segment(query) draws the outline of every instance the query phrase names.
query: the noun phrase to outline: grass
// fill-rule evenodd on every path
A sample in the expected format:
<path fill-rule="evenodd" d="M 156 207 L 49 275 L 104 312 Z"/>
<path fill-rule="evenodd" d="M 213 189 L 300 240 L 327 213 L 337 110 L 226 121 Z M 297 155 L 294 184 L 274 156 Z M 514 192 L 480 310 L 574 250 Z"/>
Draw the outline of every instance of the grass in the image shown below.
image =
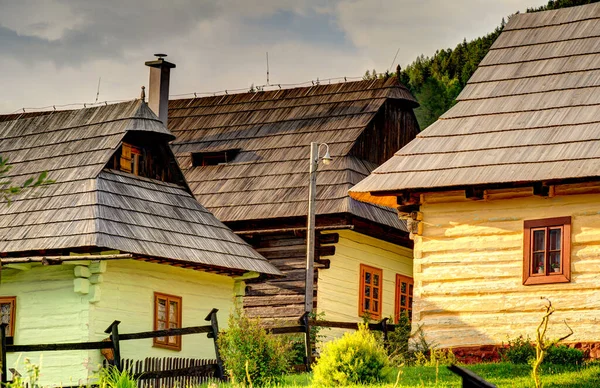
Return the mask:
<path fill-rule="evenodd" d="M 439 367 L 436 374 L 436 367 L 408 367 L 402 368 L 397 385 L 395 383 L 399 369 L 390 372 L 390 382 L 369 386 L 375 387 L 403 388 L 410 387 L 432 387 L 439 388 L 462 387 L 462 380 L 443 366 Z M 572 387 L 583 388 L 600 386 L 600 363 L 593 363 L 580 367 L 548 366 L 542 367 L 542 381 L 545 388 Z M 484 364 L 470 365 L 465 367 L 499 387 L 529 388 L 534 386 L 531 377 L 531 367 L 527 365 L 518 365 L 507 363 L 488 363 Z M 297 388 L 307 387 L 311 385 L 312 376 L 306 373 L 287 376 L 281 387 Z M 219 387 L 229 387 L 231 384 L 220 384 Z M 359 386 L 364 388 L 368 386 Z"/>

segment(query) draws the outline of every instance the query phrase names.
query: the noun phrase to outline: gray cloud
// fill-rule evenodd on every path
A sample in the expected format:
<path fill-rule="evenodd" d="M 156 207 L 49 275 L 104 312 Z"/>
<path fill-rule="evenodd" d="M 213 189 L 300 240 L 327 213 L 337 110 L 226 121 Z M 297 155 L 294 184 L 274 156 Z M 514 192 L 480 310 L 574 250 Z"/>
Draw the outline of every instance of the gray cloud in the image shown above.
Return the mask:
<path fill-rule="evenodd" d="M 36 107 L 94 100 L 98 77 L 102 77 L 101 100 L 127 99 L 137 97 L 140 85 L 147 84 L 147 70 L 142 63 L 156 52 L 166 52 L 177 67 L 173 74 L 172 93 L 205 92 L 243 88 L 266 82 L 265 51 L 269 52 L 271 79 L 272 83 L 297 83 L 319 78 L 361 76 L 365 70 L 375 68 L 382 71 L 389 67 L 396 50 L 400 48 L 397 62 L 404 66 L 421 53 L 431 55 L 436 49 L 454 46 L 465 38 L 470 39 L 492 31 L 504 17 L 516 11 L 546 3 L 546 0 L 500 0 L 492 2 L 476 0 L 458 0 L 451 2 L 440 0 L 231 0 L 0 0 L 0 84 L 4 90 L 0 102 L 0 112 L 13 111 L 21 107 Z"/>

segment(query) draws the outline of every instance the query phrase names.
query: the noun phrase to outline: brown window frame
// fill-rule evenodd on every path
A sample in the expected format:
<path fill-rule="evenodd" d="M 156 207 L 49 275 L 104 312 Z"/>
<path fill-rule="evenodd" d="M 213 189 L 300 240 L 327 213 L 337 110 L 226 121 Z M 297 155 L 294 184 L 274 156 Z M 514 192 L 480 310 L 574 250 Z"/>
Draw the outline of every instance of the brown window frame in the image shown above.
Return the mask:
<path fill-rule="evenodd" d="M 154 330 L 159 330 L 158 308 L 160 299 L 166 300 L 167 309 L 166 313 L 167 321 L 167 329 L 172 322 L 168 321 L 170 315 L 169 311 L 171 302 L 176 302 L 178 307 L 176 327 L 181 329 L 182 325 L 182 298 L 178 296 L 156 292 L 154 294 Z M 181 349 L 181 336 L 173 336 L 175 343 L 169 343 L 170 337 L 163 337 L 153 338 L 153 346 L 156 347 L 180 351 Z"/>
<path fill-rule="evenodd" d="M 368 314 L 370 318 L 376 320 L 381 319 L 382 313 L 381 314 L 383 297 L 383 276 L 382 269 L 362 264 L 360 264 L 360 274 L 359 297 L 359 316 L 363 317 Z M 374 292 L 370 289 L 370 297 L 366 298 L 365 293 L 367 284 L 365 282 L 365 275 L 368 271 L 373 279 L 375 275 L 379 275 L 379 282 L 378 286 L 374 286 L 378 289 L 378 298 L 373 297 Z M 378 302 L 378 311 L 373 311 L 373 301 Z M 369 299 L 369 309 L 365 309 L 365 303 L 366 299 Z M 371 283 L 370 287 L 374 287 Z"/>
<path fill-rule="evenodd" d="M 11 305 L 10 316 L 9 329 L 7 333 L 6 334 L 7 337 L 13 337 L 15 332 L 16 310 L 16 296 L 4 296 L 0 297 L 0 304 L 9 304 Z"/>
<path fill-rule="evenodd" d="M 542 219 L 524 221 L 523 285 L 531 285 L 561 283 L 570 283 L 571 275 L 571 216 L 566 217 L 561 217 Z M 544 252 L 544 269 L 542 273 L 538 273 L 534 268 L 533 258 L 534 254 L 533 249 L 532 238 L 534 231 L 545 230 L 545 249 L 537 253 Z M 556 230 L 561 229 L 561 249 L 556 251 L 560 251 L 560 266 L 557 273 L 550 266 L 549 255 L 550 251 L 549 242 L 549 236 L 550 230 Z"/>
<path fill-rule="evenodd" d="M 407 312 L 409 320 L 413 321 L 412 320 L 414 282 L 414 278 L 404 275 L 396 274 L 395 287 L 395 304 L 394 317 L 396 324 L 399 321 L 400 315 L 403 311 Z M 401 306 L 401 299 L 402 295 L 406 297 L 406 307 Z M 406 283 L 406 292 L 402 293 L 401 283 Z"/>

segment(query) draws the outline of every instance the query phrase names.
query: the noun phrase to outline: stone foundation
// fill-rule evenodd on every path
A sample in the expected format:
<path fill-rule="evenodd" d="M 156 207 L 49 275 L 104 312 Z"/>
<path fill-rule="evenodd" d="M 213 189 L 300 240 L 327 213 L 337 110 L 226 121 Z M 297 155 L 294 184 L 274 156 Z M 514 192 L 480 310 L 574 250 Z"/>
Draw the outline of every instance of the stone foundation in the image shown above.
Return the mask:
<path fill-rule="evenodd" d="M 500 361 L 500 350 L 506 347 L 506 345 L 484 345 L 480 346 L 474 346 L 451 348 L 456 357 L 458 362 L 466 364 L 472 364 L 484 362 L 496 362 Z M 564 345 L 584 351 L 585 357 L 591 359 L 600 359 L 600 342 L 578 342 L 574 343 L 564 343 Z"/>

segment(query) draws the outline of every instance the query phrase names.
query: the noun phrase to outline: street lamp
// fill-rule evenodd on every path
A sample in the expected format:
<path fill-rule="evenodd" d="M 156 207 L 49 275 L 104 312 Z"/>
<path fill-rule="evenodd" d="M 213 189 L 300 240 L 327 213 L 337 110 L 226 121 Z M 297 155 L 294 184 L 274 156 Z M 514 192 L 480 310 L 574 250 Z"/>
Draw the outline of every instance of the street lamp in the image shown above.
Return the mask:
<path fill-rule="evenodd" d="M 324 165 L 329 165 L 333 159 L 331 157 L 329 151 L 329 146 L 325 143 L 310 142 L 310 166 L 309 171 L 310 177 L 308 206 L 307 239 L 306 279 L 305 296 L 305 312 L 312 313 L 313 305 L 314 261 L 315 241 L 315 210 L 317 169 L 319 160 L 319 153 L 321 146 L 326 146 L 326 152 L 322 159 Z"/>

